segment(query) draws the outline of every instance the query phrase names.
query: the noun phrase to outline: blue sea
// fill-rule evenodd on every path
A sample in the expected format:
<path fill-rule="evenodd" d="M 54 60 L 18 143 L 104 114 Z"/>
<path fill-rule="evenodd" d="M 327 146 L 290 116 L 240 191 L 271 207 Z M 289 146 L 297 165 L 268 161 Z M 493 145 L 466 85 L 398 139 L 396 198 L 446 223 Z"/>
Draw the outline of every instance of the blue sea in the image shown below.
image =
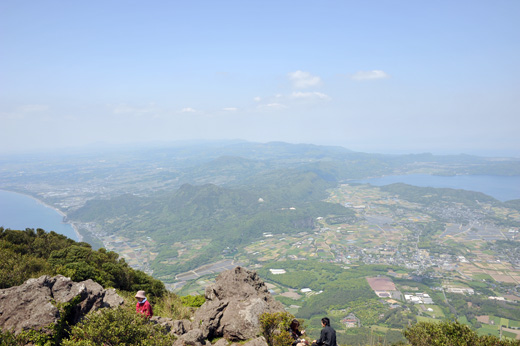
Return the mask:
<path fill-rule="evenodd" d="M 78 241 L 78 237 L 71 225 L 63 222 L 63 216 L 59 212 L 52 208 L 43 204 L 35 199 L 26 195 L 2 190 L 0 190 L 0 226 L 16 230 L 24 230 L 27 228 L 41 228 L 48 232 L 53 231 L 66 236 L 71 239 Z"/>
<path fill-rule="evenodd" d="M 413 174 L 411 175 L 385 176 L 383 177 L 350 181 L 358 183 L 367 183 L 376 186 L 388 185 L 394 183 L 403 183 L 411 185 L 423 187 L 446 188 L 460 189 L 481 192 L 495 198 L 500 201 L 506 201 L 516 199 L 520 199 L 520 176 L 503 176 L 481 175 L 467 175 L 445 176 L 439 176 L 420 174 Z"/>

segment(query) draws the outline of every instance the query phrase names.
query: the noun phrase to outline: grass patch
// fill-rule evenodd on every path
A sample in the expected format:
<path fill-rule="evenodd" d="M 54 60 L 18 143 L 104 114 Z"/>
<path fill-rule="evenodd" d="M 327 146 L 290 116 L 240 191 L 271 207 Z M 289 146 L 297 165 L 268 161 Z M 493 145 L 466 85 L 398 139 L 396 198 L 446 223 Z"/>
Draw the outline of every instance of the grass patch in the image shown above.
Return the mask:
<path fill-rule="evenodd" d="M 391 329 L 391 328 L 383 326 L 373 325 L 370 326 L 370 327 L 372 330 L 380 332 L 385 333 L 389 330 Z"/>
<path fill-rule="evenodd" d="M 515 339 L 516 339 L 517 334 L 516 334 L 512 332 L 507 331 L 503 331 L 502 334 L 504 336 L 508 338 Z"/>
<path fill-rule="evenodd" d="M 436 305 L 426 305 L 426 308 L 430 308 L 434 311 L 425 311 L 423 312 L 434 318 L 439 319 L 443 319 L 445 318 L 445 314 L 444 313 L 440 307 Z M 436 317 L 433 317 L 434 316 Z"/>
<path fill-rule="evenodd" d="M 458 318 L 458 322 L 462 323 L 460 324 L 464 324 L 470 326 L 471 326 L 471 323 L 467 320 L 466 316 L 463 316 Z"/>
<path fill-rule="evenodd" d="M 478 329 L 477 332 L 480 335 L 495 335 L 493 336 L 499 337 L 499 333 L 500 335 L 498 328 L 495 326 L 488 325 L 484 325 L 484 326 Z"/>
<path fill-rule="evenodd" d="M 509 322 L 509 326 L 513 328 L 520 328 L 520 321 L 510 320 Z"/>
<path fill-rule="evenodd" d="M 439 321 L 437 320 L 429 317 L 421 316 L 417 316 L 417 321 L 420 322 L 428 322 L 435 323 Z"/>
<path fill-rule="evenodd" d="M 480 281 L 471 281 L 471 286 L 474 288 L 487 288 L 488 286 L 488 284 L 484 282 Z"/>
<path fill-rule="evenodd" d="M 293 316 L 296 315 L 299 309 L 300 308 L 286 308 L 286 311 L 293 315 Z"/>
<path fill-rule="evenodd" d="M 499 317 L 494 316 L 490 316 L 489 319 L 490 323 L 492 323 L 491 321 L 493 321 L 493 324 L 495 326 L 500 326 L 501 318 Z"/>
<path fill-rule="evenodd" d="M 481 273 L 475 273 L 477 274 L 473 274 L 472 277 L 475 280 L 486 280 L 494 282 L 495 281 L 489 274 Z"/>

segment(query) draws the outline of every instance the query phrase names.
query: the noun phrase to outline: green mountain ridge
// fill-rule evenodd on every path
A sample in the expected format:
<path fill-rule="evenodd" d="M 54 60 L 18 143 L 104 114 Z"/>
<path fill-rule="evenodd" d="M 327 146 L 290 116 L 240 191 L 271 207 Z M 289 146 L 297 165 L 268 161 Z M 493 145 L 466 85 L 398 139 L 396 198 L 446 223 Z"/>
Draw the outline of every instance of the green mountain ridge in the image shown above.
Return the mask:
<path fill-rule="evenodd" d="M 139 197 L 131 195 L 123 195 L 110 200 L 92 200 L 87 202 L 85 206 L 69 214 L 69 218 L 89 222 L 99 223 L 103 229 L 108 229 L 113 233 L 135 238 L 141 236 L 140 231 L 146 230 L 146 235 L 152 238 L 160 244 L 159 251 L 153 265 L 155 275 L 159 275 L 191 269 L 219 256 L 224 249 L 250 243 L 253 239 L 260 239 L 265 232 L 278 233 L 291 233 L 313 229 L 315 217 L 327 215 L 344 216 L 352 216 L 352 211 L 340 205 L 322 202 L 325 188 L 331 185 L 312 172 L 303 173 L 297 172 L 291 173 L 295 178 L 288 181 L 280 178 L 280 172 L 273 172 L 258 176 L 251 184 L 242 185 L 246 189 L 231 189 L 209 184 L 198 186 L 184 184 L 174 192 L 162 191 L 147 197 Z M 208 239 L 212 242 L 191 262 L 184 262 L 176 269 L 161 262 L 176 255 L 170 248 L 173 243 L 192 239 Z"/>

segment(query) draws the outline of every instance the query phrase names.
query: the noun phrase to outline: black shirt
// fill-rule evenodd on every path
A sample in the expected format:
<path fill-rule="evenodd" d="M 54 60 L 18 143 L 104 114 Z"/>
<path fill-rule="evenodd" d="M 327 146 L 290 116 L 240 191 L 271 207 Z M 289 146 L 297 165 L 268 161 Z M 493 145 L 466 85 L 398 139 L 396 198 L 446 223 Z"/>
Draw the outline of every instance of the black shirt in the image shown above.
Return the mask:
<path fill-rule="evenodd" d="M 317 341 L 316 339 L 316 344 L 319 346 L 337 346 L 336 339 L 336 334 L 335 330 L 331 327 L 329 326 L 325 326 L 321 331 L 320 337 Z"/>

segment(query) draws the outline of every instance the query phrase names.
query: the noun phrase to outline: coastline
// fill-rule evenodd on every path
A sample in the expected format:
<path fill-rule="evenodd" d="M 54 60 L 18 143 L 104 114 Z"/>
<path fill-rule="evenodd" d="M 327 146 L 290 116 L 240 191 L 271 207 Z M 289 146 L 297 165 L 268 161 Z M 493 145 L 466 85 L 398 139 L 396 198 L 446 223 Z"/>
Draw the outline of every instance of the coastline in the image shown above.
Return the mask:
<path fill-rule="evenodd" d="M 53 206 L 48 204 L 32 195 L 25 193 L 22 192 L 3 189 L 0 189 L 1 190 L 7 192 L 14 193 L 29 197 L 30 198 L 34 200 L 40 204 L 55 211 L 64 218 L 68 217 L 67 216 L 66 213 L 59 209 Z M 64 223 L 70 225 L 77 237 L 79 242 L 83 241 L 83 237 L 80 233 L 77 227 L 74 223 L 61 221 Z"/>
<path fill-rule="evenodd" d="M 496 199 L 501 202 L 520 199 L 520 176 L 472 175 L 460 175 L 448 176 L 424 174 L 391 175 L 387 175 L 375 178 L 351 179 L 346 182 L 348 183 L 369 184 L 375 186 L 380 186 L 389 185 L 395 183 L 402 183 L 415 186 L 423 187 L 442 188 L 459 189 L 476 192 L 480 192 Z"/>

